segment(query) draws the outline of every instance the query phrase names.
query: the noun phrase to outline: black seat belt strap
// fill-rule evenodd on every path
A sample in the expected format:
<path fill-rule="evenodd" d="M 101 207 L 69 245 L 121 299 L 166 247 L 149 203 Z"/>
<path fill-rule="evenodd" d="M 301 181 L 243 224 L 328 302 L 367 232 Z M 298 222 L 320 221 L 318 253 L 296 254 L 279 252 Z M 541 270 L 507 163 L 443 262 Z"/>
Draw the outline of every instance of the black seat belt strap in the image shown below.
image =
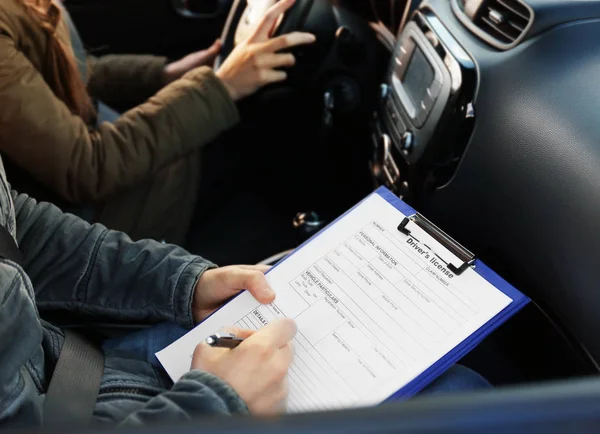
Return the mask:
<path fill-rule="evenodd" d="M 87 424 L 91 420 L 98 395 L 104 370 L 104 354 L 98 347 L 72 331 L 66 329 L 64 343 L 55 369 L 47 391 L 44 407 L 44 425 L 49 426 L 80 424 Z"/>
<path fill-rule="evenodd" d="M 7 259 L 16 263 L 22 267 L 24 263 L 22 252 L 19 249 L 16 242 L 12 236 L 9 232 L 4 226 L 0 225 L 0 258 Z"/>
<path fill-rule="evenodd" d="M 44 405 L 44 424 L 48 426 L 86 424 L 91 420 L 97 399 L 104 370 L 104 354 L 99 348 L 74 332 L 66 329 L 64 343 L 48 388 Z M 0 224 L 0 257 L 14 262 L 23 268 L 24 264 L 24 258 L 15 240 L 6 228 Z"/>

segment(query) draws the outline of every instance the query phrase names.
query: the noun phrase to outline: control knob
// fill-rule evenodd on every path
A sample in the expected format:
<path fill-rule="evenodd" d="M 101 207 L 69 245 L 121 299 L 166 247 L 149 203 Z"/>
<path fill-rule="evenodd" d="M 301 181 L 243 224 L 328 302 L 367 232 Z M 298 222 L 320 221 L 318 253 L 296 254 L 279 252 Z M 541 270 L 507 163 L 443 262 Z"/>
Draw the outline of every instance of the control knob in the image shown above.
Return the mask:
<path fill-rule="evenodd" d="M 414 134 L 410 131 L 406 131 L 402 136 L 400 145 L 402 150 L 405 152 L 411 152 L 414 146 Z"/>
<path fill-rule="evenodd" d="M 380 85 L 380 99 L 382 102 L 387 100 L 387 99 L 389 95 L 389 85 L 384 83 Z"/>

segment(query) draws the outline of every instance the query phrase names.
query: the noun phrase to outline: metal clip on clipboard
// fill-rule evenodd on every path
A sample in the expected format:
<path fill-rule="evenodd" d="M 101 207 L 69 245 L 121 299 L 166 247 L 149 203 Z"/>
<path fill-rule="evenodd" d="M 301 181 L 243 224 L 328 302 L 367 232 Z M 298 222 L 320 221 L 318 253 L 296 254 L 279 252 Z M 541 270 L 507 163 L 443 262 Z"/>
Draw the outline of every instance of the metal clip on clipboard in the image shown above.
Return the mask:
<path fill-rule="evenodd" d="M 474 267 L 476 256 L 442 231 L 436 226 L 420 214 L 417 213 L 410 217 L 405 217 L 398 227 L 398 230 L 405 235 L 410 235 L 411 231 L 407 227 L 408 223 L 412 221 L 419 227 L 433 238 L 460 260 L 463 262 L 458 268 L 456 265 L 449 263 L 440 258 L 447 265 L 448 269 L 458 276 L 470 267 Z"/>

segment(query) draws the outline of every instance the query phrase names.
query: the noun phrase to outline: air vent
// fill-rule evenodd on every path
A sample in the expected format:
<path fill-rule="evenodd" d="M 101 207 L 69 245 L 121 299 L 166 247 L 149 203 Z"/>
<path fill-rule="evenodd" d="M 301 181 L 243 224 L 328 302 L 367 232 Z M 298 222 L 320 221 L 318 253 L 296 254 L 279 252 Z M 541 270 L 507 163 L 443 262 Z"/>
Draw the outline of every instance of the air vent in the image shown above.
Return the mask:
<path fill-rule="evenodd" d="M 515 46 L 524 38 L 533 21 L 533 12 L 531 8 L 521 1 L 517 0 L 452 0 L 454 10 L 464 24 L 485 41 L 498 48 L 506 50 Z"/>
<path fill-rule="evenodd" d="M 529 9 L 520 2 L 513 0 L 489 0 L 483 3 L 475 17 L 474 23 L 480 28 L 501 43 L 509 45 L 514 43 L 521 38 L 528 26 L 531 20 L 531 13 Z"/>

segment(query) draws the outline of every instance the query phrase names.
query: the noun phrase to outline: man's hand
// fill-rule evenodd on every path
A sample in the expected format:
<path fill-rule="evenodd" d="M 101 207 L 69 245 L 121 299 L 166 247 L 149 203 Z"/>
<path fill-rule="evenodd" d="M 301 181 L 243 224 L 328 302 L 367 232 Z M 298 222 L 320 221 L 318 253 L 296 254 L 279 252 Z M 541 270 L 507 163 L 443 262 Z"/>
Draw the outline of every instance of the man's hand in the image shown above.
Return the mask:
<path fill-rule="evenodd" d="M 275 298 L 275 293 L 268 284 L 264 274 L 270 267 L 259 265 L 255 266 L 243 265 L 237 266 L 230 266 L 206 271 L 201 277 L 197 284 L 194 295 L 192 307 L 194 319 L 196 323 L 201 322 L 233 296 L 244 290 L 248 290 L 254 297 L 258 301 L 264 304 L 272 303 Z"/>
<path fill-rule="evenodd" d="M 212 46 L 204 50 L 193 53 L 179 60 L 165 66 L 164 73 L 164 79 L 166 85 L 182 77 L 184 74 L 193 69 L 202 66 L 212 66 L 222 47 L 221 41 L 217 40 Z"/>
<path fill-rule="evenodd" d="M 248 330 L 238 330 L 232 331 L 236 336 L 246 339 L 239 346 L 234 349 L 213 348 L 205 343 L 198 345 L 193 356 L 191 368 L 211 373 L 228 383 L 239 395 L 244 401 L 252 413 L 258 415 L 273 415 L 284 411 L 288 393 L 288 386 L 287 375 L 294 356 L 292 341 L 298 331 L 292 319 L 278 319 L 256 332 Z"/>
<path fill-rule="evenodd" d="M 271 33 L 280 17 L 293 6 L 296 0 L 281 0 L 270 8 L 253 33 L 247 40 L 239 44 L 230 54 L 216 73 L 223 83 L 234 101 L 244 98 L 252 94 L 262 87 L 269 84 L 284 81 L 287 77 L 286 72 L 279 69 L 292 67 L 295 63 L 295 57 L 290 53 L 280 53 L 280 51 L 301 45 L 310 44 L 316 41 L 315 36 L 309 33 L 296 32 L 272 38 Z"/>

